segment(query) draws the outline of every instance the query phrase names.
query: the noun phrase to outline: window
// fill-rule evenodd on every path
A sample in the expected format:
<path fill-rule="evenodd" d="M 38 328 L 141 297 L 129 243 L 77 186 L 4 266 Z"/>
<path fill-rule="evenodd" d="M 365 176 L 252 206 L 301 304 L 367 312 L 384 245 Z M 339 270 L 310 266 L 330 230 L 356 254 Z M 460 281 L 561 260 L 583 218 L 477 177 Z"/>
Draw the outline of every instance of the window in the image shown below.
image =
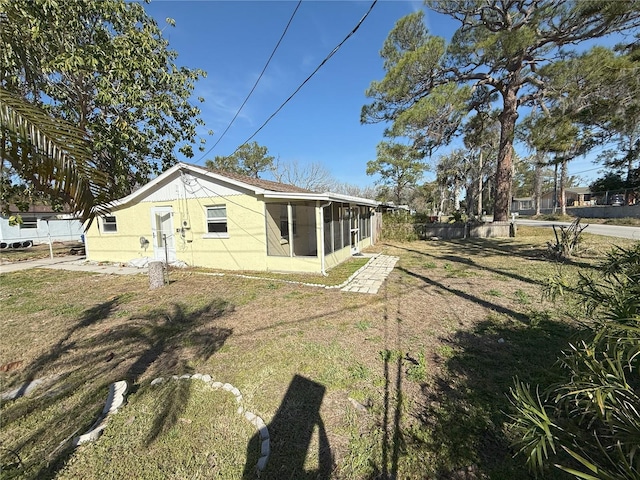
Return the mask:
<path fill-rule="evenodd" d="M 38 225 L 37 218 L 33 217 L 23 217 L 20 226 L 21 229 L 30 229 L 37 228 Z"/>
<path fill-rule="evenodd" d="M 114 216 L 107 216 L 102 218 L 103 222 L 102 221 L 103 228 L 103 232 L 107 233 L 108 232 L 117 232 L 117 228 L 116 217 Z"/>
<path fill-rule="evenodd" d="M 222 205 L 215 206 L 210 206 L 206 208 L 207 233 L 206 233 L 205 237 L 228 237 L 227 220 L 226 206 Z"/>

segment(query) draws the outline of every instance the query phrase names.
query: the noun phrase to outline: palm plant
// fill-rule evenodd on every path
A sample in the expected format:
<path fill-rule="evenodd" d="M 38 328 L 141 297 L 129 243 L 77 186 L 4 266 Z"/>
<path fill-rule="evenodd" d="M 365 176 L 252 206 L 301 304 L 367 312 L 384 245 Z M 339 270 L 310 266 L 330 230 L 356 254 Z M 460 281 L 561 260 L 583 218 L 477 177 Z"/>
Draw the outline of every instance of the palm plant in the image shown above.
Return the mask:
<path fill-rule="evenodd" d="M 109 175 L 96 167 L 89 139 L 84 131 L 62 119 L 53 117 L 26 100 L 0 87 L 0 154 L 3 166 L 3 175 L 5 162 L 24 181 L 33 185 L 35 190 L 52 196 L 70 207 L 88 227 L 95 216 L 106 211 L 106 202 L 111 186 Z"/>
<path fill-rule="evenodd" d="M 610 253 L 601 267 L 602 277 L 596 279 L 582 275 L 577 290 L 582 297 L 588 313 L 595 318 L 589 334 L 562 354 L 559 363 L 566 373 L 564 383 L 550 386 L 534 395 L 528 385 L 517 380 L 511 395 L 516 412 L 512 417 L 512 427 L 517 439 L 514 443 L 534 471 L 541 472 L 552 457 L 556 466 L 578 478 L 612 480 L 640 478 L 640 380 L 638 376 L 640 361 L 640 243 L 629 249 L 618 249 Z"/>

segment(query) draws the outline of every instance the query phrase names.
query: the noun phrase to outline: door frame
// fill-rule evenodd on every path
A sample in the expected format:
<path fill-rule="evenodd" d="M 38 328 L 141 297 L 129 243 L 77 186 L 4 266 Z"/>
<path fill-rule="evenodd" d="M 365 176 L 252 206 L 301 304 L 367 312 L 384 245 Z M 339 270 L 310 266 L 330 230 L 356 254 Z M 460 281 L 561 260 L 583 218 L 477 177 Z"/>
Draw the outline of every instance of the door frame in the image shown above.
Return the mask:
<path fill-rule="evenodd" d="M 173 218 L 173 208 L 170 206 L 163 206 L 159 207 L 152 207 L 150 216 L 153 246 L 155 260 L 172 262 L 177 260 L 175 244 L 175 238 Z M 169 221 L 169 231 L 165 233 L 162 229 L 159 234 L 166 234 L 171 240 L 166 242 L 167 246 L 165 256 L 165 247 L 164 242 L 160 242 L 162 237 L 158 234 L 157 221 L 157 214 L 166 214 L 170 214 Z"/>
<path fill-rule="evenodd" d="M 350 205 L 349 209 L 350 239 L 351 255 L 355 255 L 359 253 L 359 207 L 357 206 Z"/>

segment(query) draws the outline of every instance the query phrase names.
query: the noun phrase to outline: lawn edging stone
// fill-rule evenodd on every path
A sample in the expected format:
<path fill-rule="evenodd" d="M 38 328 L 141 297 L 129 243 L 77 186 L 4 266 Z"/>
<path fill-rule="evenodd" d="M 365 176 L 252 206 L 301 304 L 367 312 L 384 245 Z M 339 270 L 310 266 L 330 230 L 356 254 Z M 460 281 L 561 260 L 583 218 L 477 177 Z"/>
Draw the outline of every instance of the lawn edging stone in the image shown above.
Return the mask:
<path fill-rule="evenodd" d="M 341 289 L 351 282 L 364 270 L 369 266 L 371 262 L 381 255 L 381 253 L 377 253 L 375 254 L 370 254 L 369 259 L 366 264 L 365 264 L 348 277 L 346 280 L 339 284 L 335 285 L 327 285 L 319 283 L 312 283 L 290 280 L 242 274 L 213 272 L 193 272 L 200 275 L 215 276 L 221 277 L 226 276 L 256 280 L 262 280 L 289 284 L 328 289 Z"/>
<path fill-rule="evenodd" d="M 122 406 L 125 400 L 125 396 L 128 390 L 128 383 L 124 380 L 123 380 L 110 384 L 109 393 L 105 405 L 99 417 L 89 430 L 84 434 L 74 438 L 72 445 L 76 447 L 84 443 L 95 440 L 99 438 L 106 426 L 109 416 L 114 413 Z"/>
<path fill-rule="evenodd" d="M 210 375 L 197 373 L 192 375 L 186 374 L 180 376 L 174 375 L 166 379 L 163 377 L 158 377 L 151 381 L 152 386 L 163 384 L 167 380 L 184 380 L 188 379 L 201 381 L 215 389 L 220 389 L 233 394 L 238 405 L 237 413 L 241 415 L 255 427 L 258 433 L 260 441 L 260 455 L 255 468 L 261 473 L 266 467 L 270 453 L 270 437 L 267 425 L 261 417 L 245 409 L 242 404 L 243 396 L 240 390 L 231 384 L 214 381 Z"/>

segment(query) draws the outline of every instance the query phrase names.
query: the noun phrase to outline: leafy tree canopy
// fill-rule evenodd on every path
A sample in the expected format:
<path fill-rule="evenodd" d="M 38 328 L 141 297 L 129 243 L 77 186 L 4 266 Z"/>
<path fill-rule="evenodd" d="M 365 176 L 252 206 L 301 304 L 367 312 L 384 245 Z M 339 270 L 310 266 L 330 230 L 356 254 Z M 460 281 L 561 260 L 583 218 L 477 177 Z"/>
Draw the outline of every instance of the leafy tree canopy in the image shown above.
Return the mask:
<path fill-rule="evenodd" d="M 112 177 L 111 199 L 127 194 L 150 177 L 175 163 L 178 151 L 188 157 L 193 155 L 193 144 L 197 141 L 196 127 L 201 124 L 199 111 L 189 100 L 196 82 L 205 72 L 177 65 L 177 52 L 171 51 L 158 23 L 146 14 L 141 4 L 122 0 L 102 0 L 98 2 L 79 0 L 60 1 L 42 0 L 0 0 L 0 41 L 3 45 L 0 57 L 0 85 L 5 89 L 42 108 L 54 117 L 65 120 L 83 131 L 90 145 L 92 158 L 98 169 Z M 30 162 L 26 161 L 14 166 L 21 179 L 31 179 Z"/>
<path fill-rule="evenodd" d="M 636 2 L 612 2 L 604 0 L 582 1 L 528 0 L 462 0 L 454 2 L 447 0 L 426 0 L 432 10 L 456 19 L 460 25 L 449 44 L 442 38 L 429 34 L 425 26 L 423 11 L 415 12 L 399 20 L 380 50 L 386 75 L 382 81 L 373 81 L 366 94 L 374 100 L 362 109 L 361 122 L 390 122 L 393 135 L 405 134 L 412 138 L 418 147 L 446 145 L 459 127 L 463 118 L 480 102 L 489 102 L 496 95 L 501 103 L 499 118 L 501 128 L 496 175 L 496 192 L 494 218 L 499 221 L 507 220 L 510 200 L 514 132 L 520 106 L 537 102 L 542 96 L 545 84 L 539 72 L 540 67 L 563 58 L 566 48 L 584 41 L 616 32 L 629 31 L 640 25 L 640 9 Z M 484 95 L 475 95 L 479 88 L 484 89 Z"/>
<path fill-rule="evenodd" d="M 250 143 L 241 145 L 231 156 L 217 156 L 212 160 L 206 160 L 205 165 L 208 169 L 219 170 L 246 175 L 258 179 L 261 173 L 272 169 L 275 157 L 268 155 L 268 147 L 259 145 L 256 141 Z"/>
<path fill-rule="evenodd" d="M 392 200 L 397 204 L 401 204 L 407 200 L 407 194 L 409 189 L 416 186 L 427 166 L 422 160 L 422 156 L 420 152 L 410 146 L 402 144 L 389 142 L 380 142 L 377 147 L 377 158 L 368 162 L 366 171 L 367 175 L 380 175 L 378 183 L 389 188 Z"/>

